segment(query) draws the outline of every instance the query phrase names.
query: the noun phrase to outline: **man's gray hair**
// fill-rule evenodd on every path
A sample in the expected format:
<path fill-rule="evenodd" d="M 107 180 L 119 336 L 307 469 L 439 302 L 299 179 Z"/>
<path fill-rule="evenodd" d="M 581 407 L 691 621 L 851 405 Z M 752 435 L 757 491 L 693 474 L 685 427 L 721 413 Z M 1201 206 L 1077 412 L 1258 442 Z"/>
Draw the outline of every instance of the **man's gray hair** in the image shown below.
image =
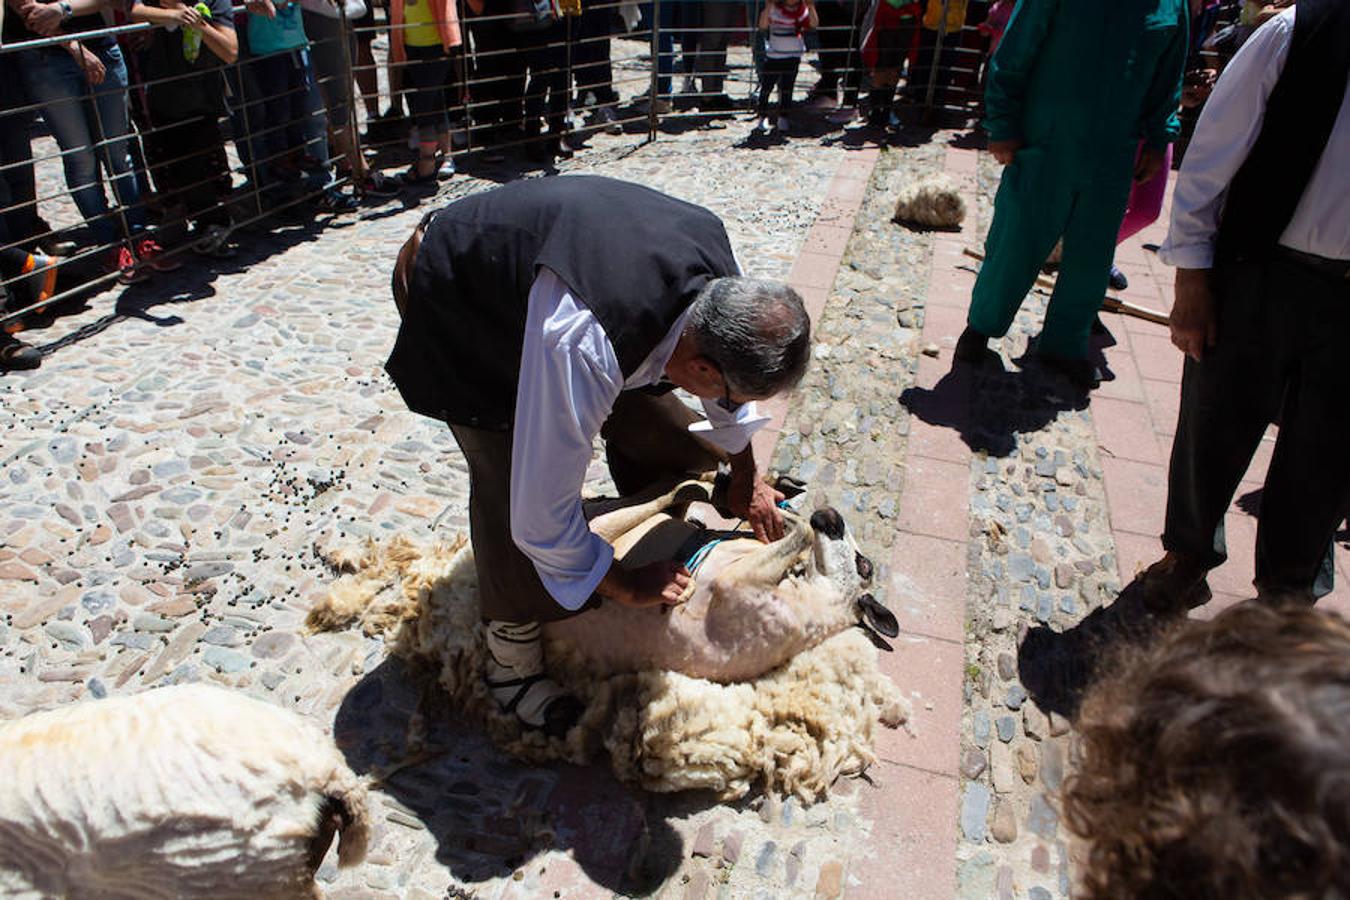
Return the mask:
<path fill-rule="evenodd" d="M 714 279 L 705 285 L 692 305 L 688 326 L 699 353 L 717 365 L 731 390 L 742 397 L 753 398 L 769 397 L 794 387 L 804 375 L 810 355 L 810 322 L 799 294 L 786 284 L 769 280 L 738 276 Z"/>

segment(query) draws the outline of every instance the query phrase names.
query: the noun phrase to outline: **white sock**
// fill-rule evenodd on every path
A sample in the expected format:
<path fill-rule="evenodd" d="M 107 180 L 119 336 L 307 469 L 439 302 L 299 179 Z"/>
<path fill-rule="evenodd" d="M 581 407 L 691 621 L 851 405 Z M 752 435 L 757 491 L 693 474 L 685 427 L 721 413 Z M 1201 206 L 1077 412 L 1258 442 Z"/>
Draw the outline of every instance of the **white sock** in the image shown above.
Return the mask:
<path fill-rule="evenodd" d="M 545 675 L 540 625 L 536 622 L 514 623 L 491 619 L 486 629 L 489 656 L 486 665 L 486 678 L 491 694 L 503 711 L 509 711 L 513 704 L 516 716 L 531 727 L 543 727 L 547 707 L 556 699 L 568 694 L 563 688 Z"/>

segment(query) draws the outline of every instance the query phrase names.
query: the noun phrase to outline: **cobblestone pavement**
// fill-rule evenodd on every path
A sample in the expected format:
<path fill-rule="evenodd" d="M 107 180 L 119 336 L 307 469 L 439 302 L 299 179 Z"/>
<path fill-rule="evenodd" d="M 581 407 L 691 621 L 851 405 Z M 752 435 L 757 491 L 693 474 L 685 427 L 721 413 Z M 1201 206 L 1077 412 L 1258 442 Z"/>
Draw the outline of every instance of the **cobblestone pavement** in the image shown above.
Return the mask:
<path fill-rule="evenodd" d="M 398 321 L 386 292 L 392 255 L 429 201 L 409 209 L 394 203 L 316 227 L 283 228 L 269 241 L 245 239 L 240 257 L 209 271 L 199 263 L 141 285 L 88 298 L 87 304 L 24 336 L 50 351 L 41 370 L 0 380 L 0 715 L 186 681 L 211 680 L 280 702 L 330 727 L 358 770 L 382 769 L 408 756 L 411 717 L 437 706 L 417 675 L 386 658 L 382 643 L 353 634 L 307 635 L 300 623 L 330 578 L 316 551 L 343 536 L 427 535 L 466 529 L 464 466 L 445 427 L 407 413 L 381 370 Z M 349 873 L 325 863 L 319 878 L 332 897 L 578 897 L 657 892 L 663 897 L 836 895 L 861 881 L 847 866 L 877 852 L 868 844 L 870 800 L 845 783 L 831 801 L 808 808 L 770 798 L 721 806 L 704 797 L 647 797 L 616 785 L 603 768 L 525 768 L 502 758 L 480 736 L 432 714 L 428 759 L 387 778 L 380 790 L 377 834 L 369 863 Z M 748 123 L 737 120 L 728 130 L 676 129 L 644 147 L 632 136 L 591 138 L 592 149 L 560 168 L 629 178 L 708 206 L 724 218 L 744 269 L 765 276 L 788 278 L 847 152 L 838 144 L 808 139 L 757 149 L 731 149 Z M 491 186 L 493 177 L 459 176 L 442 186 L 437 202 Z M 885 432 L 885 411 L 870 412 L 877 434 Z M 884 547 L 885 535 L 869 525 L 868 538 Z M 590 483 L 604 489 L 603 469 L 596 466 Z"/>
<path fill-rule="evenodd" d="M 442 534 L 465 529 L 465 467 L 444 427 L 408 414 L 381 370 L 397 324 L 386 290 L 392 253 L 428 204 L 487 187 L 509 170 L 472 166 L 417 206 L 392 203 L 315 227 L 284 228 L 266 244 L 247 240 L 239 260 L 103 295 L 26 337 L 51 351 L 41 371 L 0 377 L 0 716 L 167 683 L 209 679 L 269 698 L 329 726 L 356 768 L 377 773 L 416 758 L 384 779 L 377 793 L 379 825 L 368 864 L 341 874 L 328 861 L 319 876 L 330 897 L 806 897 L 899 898 L 1068 897 L 1073 869 L 1054 797 L 1070 760 L 1071 723 L 1037 662 L 1053 656 L 1155 555 L 1178 366 L 1155 326 L 1111 318 L 1115 345 L 1104 350 L 1117 376 L 1084 406 L 1053 379 L 1015 365 L 1046 303 L 1033 293 L 1001 349 L 1007 372 L 967 380 L 947 374 L 974 273 L 962 251 L 987 230 L 998 169 L 952 132 L 912 132 L 887 153 L 851 153 L 829 135 L 754 149 L 738 145 L 750 124 L 741 118 L 720 131 L 684 119 L 652 144 L 601 135 L 561 170 L 628 177 L 710 207 L 724 218 L 743 267 L 797 284 L 817 320 L 816 360 L 781 429 L 756 443 L 846 514 L 879 569 L 877 594 L 897 612 L 904 633 L 881 663 L 914 702 L 906 733 L 882 735 L 870 773 L 812 808 L 768 798 L 723 805 L 701 796 L 651 796 L 617 785 L 602 766 L 526 768 L 496 754 L 481 735 L 455 724 L 419 674 L 386 657 L 383 643 L 353 634 L 306 635 L 300 622 L 329 579 L 316 550 L 345 535 Z M 958 180 L 971 214 L 957 233 L 913 232 L 890 223 L 890 194 L 905 180 L 944 170 Z M 1139 244 L 1160 237 L 1158 225 L 1121 250 L 1133 300 L 1167 309 L 1169 275 Z M 1218 573 L 1216 607 L 1238 599 L 1250 578 L 1251 516 L 1234 506 L 1232 561 Z M 594 466 L 589 486 L 605 489 L 603 466 Z M 1328 604 L 1346 609 L 1344 586 Z"/>

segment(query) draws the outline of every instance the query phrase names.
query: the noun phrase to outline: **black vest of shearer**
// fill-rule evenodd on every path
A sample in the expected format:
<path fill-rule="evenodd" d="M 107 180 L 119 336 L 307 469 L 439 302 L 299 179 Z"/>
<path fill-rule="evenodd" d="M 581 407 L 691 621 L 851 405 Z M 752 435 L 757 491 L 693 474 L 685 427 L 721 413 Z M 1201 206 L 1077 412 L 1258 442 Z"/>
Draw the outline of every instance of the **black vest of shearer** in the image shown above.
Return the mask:
<path fill-rule="evenodd" d="M 609 338 L 625 377 L 632 374 L 663 338 L 709 280 L 739 273 L 722 221 L 707 210 L 632 183 L 596 176 L 562 176 L 519 181 L 458 200 L 430 217 L 412 269 L 406 314 L 386 368 L 411 411 L 455 424 L 490 430 L 512 428 L 530 290 L 539 266 L 551 268 L 597 318 Z"/>
<path fill-rule="evenodd" d="M 1294 30 L 1285 65 L 1268 99 L 1262 127 L 1254 146 L 1228 187 L 1217 238 L 1216 257 L 1222 262 L 1264 258 L 1272 252 L 1290 222 L 1332 132 L 1345 93 L 1350 72 L 1350 0 L 1299 0 L 1296 6 Z"/>

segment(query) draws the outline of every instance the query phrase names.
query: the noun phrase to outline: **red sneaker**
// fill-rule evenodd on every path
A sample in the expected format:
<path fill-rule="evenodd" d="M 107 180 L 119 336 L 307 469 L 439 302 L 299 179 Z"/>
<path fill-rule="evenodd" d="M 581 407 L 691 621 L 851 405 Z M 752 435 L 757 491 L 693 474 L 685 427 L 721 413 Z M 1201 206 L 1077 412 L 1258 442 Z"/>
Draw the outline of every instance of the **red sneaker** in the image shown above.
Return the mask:
<path fill-rule="evenodd" d="M 124 245 L 119 245 L 109 250 L 105 262 L 105 270 L 110 273 L 117 273 L 117 281 L 122 284 L 130 284 L 144 281 L 149 277 L 148 273 L 137 267 L 137 259 L 130 249 Z"/>
<path fill-rule="evenodd" d="M 165 255 L 166 251 L 151 237 L 146 236 L 138 239 L 135 244 L 135 255 L 143 263 L 156 271 L 167 272 L 179 269 L 182 265 L 181 261 L 171 256 Z"/>

